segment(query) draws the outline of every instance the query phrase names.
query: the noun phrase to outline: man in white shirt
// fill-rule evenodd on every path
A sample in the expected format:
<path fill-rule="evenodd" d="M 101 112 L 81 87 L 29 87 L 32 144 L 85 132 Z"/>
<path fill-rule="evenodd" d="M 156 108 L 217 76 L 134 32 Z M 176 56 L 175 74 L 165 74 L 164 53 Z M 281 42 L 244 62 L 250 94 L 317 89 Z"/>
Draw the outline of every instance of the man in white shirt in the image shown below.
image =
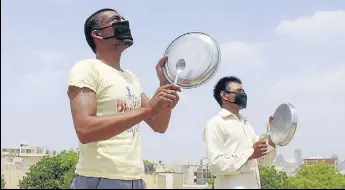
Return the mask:
<path fill-rule="evenodd" d="M 261 138 L 256 135 L 252 127 L 245 117 L 239 113 L 241 109 L 245 109 L 247 104 L 247 96 L 242 86 L 242 82 L 239 78 L 231 76 L 220 79 L 214 88 L 214 97 L 221 107 L 221 111 L 207 122 L 203 129 L 203 136 L 206 146 L 206 151 L 212 174 L 216 176 L 215 185 L 215 189 L 257 189 L 261 188 L 258 164 L 267 165 L 272 163 L 275 158 L 276 154 L 275 146 L 269 138 Z M 273 119 L 271 116 L 269 122 Z"/>
<path fill-rule="evenodd" d="M 86 40 L 93 51 L 96 55 L 96 59 L 84 59 L 77 62 L 70 71 L 68 81 L 68 93 L 74 125 L 79 141 L 79 160 L 75 170 L 76 175 L 72 184 L 72 189 L 145 189 L 146 185 L 142 178 L 144 167 L 141 158 L 140 130 L 139 123 L 145 121 L 155 132 L 164 133 L 168 127 L 172 109 L 177 103 L 179 99 L 177 92 L 181 89 L 173 84 L 169 84 L 162 72 L 162 67 L 167 60 L 167 57 L 162 58 L 156 66 L 160 86 L 151 100 L 146 96 L 136 75 L 124 68 L 120 62 L 122 52 L 133 44 L 133 40 L 128 22 L 116 11 L 112 9 L 103 9 L 94 13 L 86 20 L 84 28 Z M 136 64 L 146 64 L 138 58 Z"/>

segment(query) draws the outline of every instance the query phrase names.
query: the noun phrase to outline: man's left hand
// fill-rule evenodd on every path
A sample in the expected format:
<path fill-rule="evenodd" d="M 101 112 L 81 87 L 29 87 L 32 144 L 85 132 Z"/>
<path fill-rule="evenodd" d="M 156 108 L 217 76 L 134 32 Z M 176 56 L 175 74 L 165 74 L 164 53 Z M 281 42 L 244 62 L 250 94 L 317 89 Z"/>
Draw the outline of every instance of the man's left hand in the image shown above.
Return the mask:
<path fill-rule="evenodd" d="M 163 68 L 162 70 L 163 67 L 166 63 L 168 59 L 168 57 L 167 56 L 163 56 L 165 57 L 161 58 L 156 66 L 156 70 L 157 74 L 158 77 L 160 82 L 160 86 L 164 86 L 165 85 L 170 84 L 170 83 L 165 76 L 163 72 Z"/>
<path fill-rule="evenodd" d="M 162 67 L 163 69 L 163 67 L 166 63 L 168 59 L 168 57 L 167 56 L 163 56 L 165 57 L 161 58 L 156 66 L 156 70 L 157 74 L 158 77 L 160 82 L 160 86 L 164 86 L 168 84 L 170 84 L 170 83 L 165 76 Z M 175 101 L 170 109 L 173 109 L 175 107 L 179 100 L 179 96 L 177 92 L 173 92 L 173 93 L 176 97 L 176 103 Z"/>

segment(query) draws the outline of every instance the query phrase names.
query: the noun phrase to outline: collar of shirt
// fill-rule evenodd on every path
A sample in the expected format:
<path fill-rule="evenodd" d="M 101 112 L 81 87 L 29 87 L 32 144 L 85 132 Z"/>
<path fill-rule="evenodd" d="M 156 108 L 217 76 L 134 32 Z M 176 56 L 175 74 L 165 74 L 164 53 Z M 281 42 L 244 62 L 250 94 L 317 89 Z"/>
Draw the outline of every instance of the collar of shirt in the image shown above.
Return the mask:
<path fill-rule="evenodd" d="M 236 118 L 238 117 L 233 113 L 232 113 L 229 111 L 223 108 L 222 108 L 220 112 L 219 111 L 219 115 L 224 119 L 225 118 L 227 118 L 231 116 L 235 116 L 237 117 L 233 117 Z M 239 118 L 240 117 L 239 119 L 242 121 L 246 121 L 247 120 L 243 115 L 239 114 Z"/>

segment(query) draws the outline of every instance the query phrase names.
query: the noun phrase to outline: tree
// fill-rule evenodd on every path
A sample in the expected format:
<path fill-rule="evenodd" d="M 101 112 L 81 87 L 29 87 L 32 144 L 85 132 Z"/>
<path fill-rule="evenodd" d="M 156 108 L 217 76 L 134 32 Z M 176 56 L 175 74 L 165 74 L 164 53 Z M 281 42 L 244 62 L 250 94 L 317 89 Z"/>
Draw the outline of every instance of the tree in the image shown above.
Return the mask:
<path fill-rule="evenodd" d="M 153 163 L 148 160 L 143 160 L 143 162 L 145 166 L 149 164 L 151 164 Z"/>
<path fill-rule="evenodd" d="M 156 168 L 155 168 L 153 163 L 151 161 L 147 160 L 143 160 L 144 167 L 145 169 L 145 173 L 149 173 L 157 171 L 156 170 Z M 148 166 L 149 166 L 152 165 L 152 169 L 150 170 Z"/>
<path fill-rule="evenodd" d="M 20 181 L 19 187 L 22 189 L 70 189 L 74 176 L 75 167 L 77 163 L 78 159 L 78 153 L 74 151 L 63 151 L 55 156 L 48 156 L 43 158 L 38 162 L 35 165 L 31 166 L 29 171 L 22 181 Z"/>
<path fill-rule="evenodd" d="M 1 175 L 1 189 L 5 189 L 5 187 L 6 183 L 3 175 Z"/>
<path fill-rule="evenodd" d="M 301 170 L 297 172 L 296 176 L 289 179 L 289 186 L 290 188 L 299 189 L 344 189 L 345 187 L 345 176 L 340 173 L 335 167 L 330 165 L 326 163 L 321 162 L 314 165 L 309 166 L 305 165 L 302 166 Z"/>
<path fill-rule="evenodd" d="M 260 165 L 260 174 L 261 188 L 264 189 L 280 189 L 287 188 L 288 186 L 288 177 L 285 172 L 276 170 L 275 166 L 261 167 Z"/>
<path fill-rule="evenodd" d="M 208 184 L 211 185 L 212 189 L 214 189 L 214 185 L 215 181 L 213 178 L 209 178 L 211 179 L 208 179 Z"/>

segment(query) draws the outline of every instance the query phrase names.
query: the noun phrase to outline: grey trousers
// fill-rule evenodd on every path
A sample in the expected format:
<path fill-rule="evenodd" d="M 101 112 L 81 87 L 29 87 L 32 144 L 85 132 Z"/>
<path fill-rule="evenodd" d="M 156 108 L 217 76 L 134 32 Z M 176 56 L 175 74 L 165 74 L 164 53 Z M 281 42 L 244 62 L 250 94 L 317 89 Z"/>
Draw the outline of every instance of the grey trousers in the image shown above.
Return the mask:
<path fill-rule="evenodd" d="M 142 180 L 126 180 L 110 179 L 102 178 L 90 177 L 86 177 L 78 175 L 76 175 L 72 183 L 71 189 L 76 189 L 146 189 L 146 185 L 144 181 Z"/>

